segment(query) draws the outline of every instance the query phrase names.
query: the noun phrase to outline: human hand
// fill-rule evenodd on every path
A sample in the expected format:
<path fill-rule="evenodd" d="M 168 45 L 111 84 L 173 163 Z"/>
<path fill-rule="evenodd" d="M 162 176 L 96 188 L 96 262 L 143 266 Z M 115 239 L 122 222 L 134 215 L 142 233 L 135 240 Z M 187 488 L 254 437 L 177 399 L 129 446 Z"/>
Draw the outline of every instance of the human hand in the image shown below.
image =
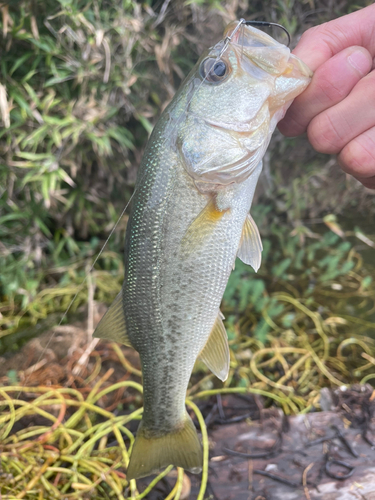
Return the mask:
<path fill-rule="evenodd" d="M 315 73 L 308 88 L 294 100 L 285 117 L 279 124 L 280 131 L 287 136 L 295 136 L 307 131 L 307 136 L 314 149 L 322 153 L 337 154 L 339 163 L 343 170 L 357 178 L 366 187 L 375 189 L 375 71 L 372 71 L 375 52 L 375 4 L 366 8 L 324 24 L 310 29 L 304 33 L 293 53 L 303 60 Z"/>

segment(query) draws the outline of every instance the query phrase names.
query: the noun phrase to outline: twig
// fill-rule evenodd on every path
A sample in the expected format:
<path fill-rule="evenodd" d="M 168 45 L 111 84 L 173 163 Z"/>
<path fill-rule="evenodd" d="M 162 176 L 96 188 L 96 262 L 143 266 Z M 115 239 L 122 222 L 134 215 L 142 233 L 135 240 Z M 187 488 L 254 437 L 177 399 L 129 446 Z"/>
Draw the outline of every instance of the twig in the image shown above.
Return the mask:
<path fill-rule="evenodd" d="M 315 462 L 312 462 L 304 469 L 302 477 L 302 483 L 304 488 L 304 492 L 307 500 L 311 500 L 307 484 L 307 475 L 310 469 L 313 467 L 314 463 Z"/>
<path fill-rule="evenodd" d="M 100 339 L 98 338 L 94 338 L 86 348 L 84 352 L 79 359 L 75 367 L 73 368 L 72 373 L 75 376 L 79 375 L 82 369 L 87 365 L 88 359 L 98 343 Z"/>
<path fill-rule="evenodd" d="M 253 473 L 265 476 L 276 481 L 287 485 L 294 488 L 299 488 L 300 484 L 294 482 L 271 473 L 265 471 L 259 470 L 253 470 Z"/>
<path fill-rule="evenodd" d="M 31 366 L 25 370 L 20 372 L 20 375 L 26 376 L 32 373 L 42 367 L 47 363 L 47 359 L 45 358 L 43 359 Z"/>
<path fill-rule="evenodd" d="M 328 476 L 335 479 L 342 480 L 349 478 L 353 473 L 355 468 L 355 467 L 345 462 L 329 458 L 326 463 L 325 466 L 325 470 Z M 349 473 L 343 474 L 338 474 L 334 473 L 330 470 L 332 465 L 338 465 L 343 467 L 347 469 Z"/>
<path fill-rule="evenodd" d="M 94 301 L 95 285 L 93 282 L 91 273 L 87 269 L 88 300 L 88 308 L 87 331 L 87 340 L 88 344 L 85 350 L 79 359 L 72 371 L 72 374 L 75 376 L 79 375 L 82 370 L 87 364 L 90 356 L 93 351 L 98 343 L 100 339 L 98 338 L 91 338 L 94 331 Z"/>
<path fill-rule="evenodd" d="M 259 453 L 252 454 L 239 452 L 227 448 L 223 448 L 223 451 L 229 455 L 253 459 L 266 458 L 270 458 L 276 454 L 280 453 L 281 449 L 282 441 L 282 435 L 280 431 L 274 443 L 268 451 Z"/>
<path fill-rule="evenodd" d="M 248 465 L 248 483 L 249 481 L 248 489 L 249 491 L 253 491 L 253 461 L 251 460 L 249 460 Z"/>
<path fill-rule="evenodd" d="M 337 433 L 337 437 L 339 438 L 349 451 L 355 458 L 359 458 L 359 454 L 355 451 L 351 445 L 346 439 L 345 437 L 340 430 L 335 425 L 334 427 Z"/>

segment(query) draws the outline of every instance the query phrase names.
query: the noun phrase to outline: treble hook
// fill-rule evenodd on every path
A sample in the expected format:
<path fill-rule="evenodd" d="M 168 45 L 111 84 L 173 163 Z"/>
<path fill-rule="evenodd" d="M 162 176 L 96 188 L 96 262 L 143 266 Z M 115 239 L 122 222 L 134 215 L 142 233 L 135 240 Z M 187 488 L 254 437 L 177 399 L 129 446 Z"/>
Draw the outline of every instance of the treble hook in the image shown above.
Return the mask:
<path fill-rule="evenodd" d="M 286 34 L 288 38 L 288 42 L 287 46 L 289 47 L 291 40 L 290 34 L 289 33 L 287 29 L 283 26 L 279 24 L 271 22 L 259 21 L 249 21 L 241 20 L 243 24 L 253 26 L 275 27 L 282 29 Z"/>

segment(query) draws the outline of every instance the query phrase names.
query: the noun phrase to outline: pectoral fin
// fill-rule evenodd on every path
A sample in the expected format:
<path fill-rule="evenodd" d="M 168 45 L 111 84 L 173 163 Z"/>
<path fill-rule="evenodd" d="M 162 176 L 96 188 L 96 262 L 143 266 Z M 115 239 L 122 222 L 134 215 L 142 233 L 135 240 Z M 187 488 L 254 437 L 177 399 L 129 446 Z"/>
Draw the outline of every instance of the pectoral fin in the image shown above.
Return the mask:
<path fill-rule="evenodd" d="M 127 333 L 123 308 L 122 289 L 100 321 L 95 330 L 93 336 L 97 338 L 108 339 L 131 347 L 131 343 Z"/>
<path fill-rule="evenodd" d="M 219 313 L 207 342 L 203 349 L 200 353 L 198 358 L 206 364 L 206 365 L 220 380 L 225 381 L 228 377 L 230 358 L 228 342 L 226 331 L 222 319 L 221 313 Z"/>
<path fill-rule="evenodd" d="M 213 197 L 190 225 L 183 238 L 181 244 L 182 250 L 185 252 L 190 253 L 195 249 L 212 234 L 217 222 L 219 222 L 223 216 L 225 212 L 218 209 L 215 203 L 215 198 Z"/>
<path fill-rule="evenodd" d="M 263 248 L 260 236 L 259 231 L 253 219 L 250 214 L 248 214 L 245 221 L 242 232 L 239 249 L 237 255 L 244 263 L 250 265 L 257 272 L 260 266 L 261 262 L 261 253 Z"/>

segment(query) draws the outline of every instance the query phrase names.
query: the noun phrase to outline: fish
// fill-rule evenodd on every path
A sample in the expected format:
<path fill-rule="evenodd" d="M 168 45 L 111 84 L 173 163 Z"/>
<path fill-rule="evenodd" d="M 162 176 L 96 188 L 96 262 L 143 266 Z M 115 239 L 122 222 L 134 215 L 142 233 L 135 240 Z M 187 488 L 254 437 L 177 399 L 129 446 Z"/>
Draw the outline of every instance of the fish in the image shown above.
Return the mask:
<path fill-rule="evenodd" d="M 225 287 L 237 257 L 257 271 L 261 262 L 262 245 L 258 229 L 250 213 L 255 188 L 262 169 L 262 160 L 277 122 L 283 117 L 292 100 L 306 88 L 312 76 L 310 69 L 285 46 L 260 30 L 234 22 L 227 26 L 222 40 L 203 54 L 160 117 L 151 134 L 138 171 L 132 206 L 125 237 L 125 275 L 122 289 L 96 328 L 93 336 L 118 342 L 138 350 L 142 370 L 144 411 L 131 452 L 127 473 L 128 480 L 150 475 L 171 464 L 194 473 L 202 471 L 202 448 L 195 427 L 185 407 L 186 391 L 195 362 L 198 358 L 222 381 L 226 380 L 230 365 L 229 347 L 220 306 Z"/>

